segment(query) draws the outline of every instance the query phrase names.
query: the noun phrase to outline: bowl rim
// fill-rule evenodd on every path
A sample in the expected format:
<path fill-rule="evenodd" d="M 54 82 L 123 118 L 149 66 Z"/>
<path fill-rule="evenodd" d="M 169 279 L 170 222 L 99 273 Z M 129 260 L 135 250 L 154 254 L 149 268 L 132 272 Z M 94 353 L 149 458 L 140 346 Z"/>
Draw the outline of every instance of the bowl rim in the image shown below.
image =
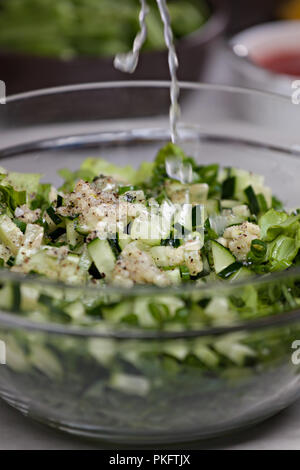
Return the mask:
<path fill-rule="evenodd" d="M 54 87 L 50 87 L 13 94 L 6 97 L 6 104 L 27 99 L 37 98 L 57 94 L 90 91 L 99 89 L 118 88 L 170 88 L 171 82 L 170 80 L 114 80 L 112 81 L 94 82 L 65 85 Z M 208 83 L 202 82 L 182 81 L 178 81 L 181 90 L 191 90 L 222 91 L 234 94 L 238 94 L 263 96 L 291 103 L 290 97 L 283 94 L 277 93 L 270 91 L 265 91 L 260 89 L 235 86 L 223 84 Z"/>
<path fill-rule="evenodd" d="M 255 320 L 248 320 L 230 325 L 187 330 L 167 331 L 159 329 L 151 329 L 127 327 L 122 327 L 103 321 L 103 328 L 99 331 L 99 323 L 94 329 L 88 325 L 76 326 L 69 324 L 61 324 L 53 322 L 41 322 L 23 317 L 15 313 L 0 311 L 0 324 L 10 328 L 22 328 L 34 331 L 42 331 L 52 334 L 115 339 L 125 340 L 142 339 L 172 339 L 222 335 L 239 331 L 270 327 L 296 321 L 300 318 L 300 309 L 295 309 L 289 312 L 259 318 Z M 127 81 L 99 82 L 55 87 L 21 93 L 7 97 L 6 104 L 16 104 L 23 101 L 63 93 L 71 93 L 83 91 L 113 88 L 169 88 L 171 81 Z M 105 286 L 101 288 L 93 286 L 84 286 L 84 292 L 102 293 L 108 295 L 140 296 L 157 294 L 162 295 L 178 295 L 193 292 L 205 292 L 214 291 L 217 285 L 220 291 L 220 284 L 214 282 L 202 287 L 187 284 L 170 289 L 149 285 L 136 286 L 130 289 L 113 286 Z M 263 96 L 282 101 L 292 104 L 288 96 L 252 89 L 223 85 L 188 82 L 179 82 L 180 88 L 186 90 L 222 91 L 235 94 Z M 260 285 L 274 281 L 278 281 L 300 275 L 300 266 L 284 271 L 260 276 L 256 276 L 240 281 L 236 281 L 223 285 L 221 289 L 224 292 L 248 285 Z M 78 286 L 49 280 L 38 276 L 24 275 L 8 271 L 0 270 L 0 281 L 10 281 L 15 283 L 38 284 L 68 290 L 78 290 Z M 281 151 L 287 151 L 293 153 L 290 148 L 277 148 Z"/>

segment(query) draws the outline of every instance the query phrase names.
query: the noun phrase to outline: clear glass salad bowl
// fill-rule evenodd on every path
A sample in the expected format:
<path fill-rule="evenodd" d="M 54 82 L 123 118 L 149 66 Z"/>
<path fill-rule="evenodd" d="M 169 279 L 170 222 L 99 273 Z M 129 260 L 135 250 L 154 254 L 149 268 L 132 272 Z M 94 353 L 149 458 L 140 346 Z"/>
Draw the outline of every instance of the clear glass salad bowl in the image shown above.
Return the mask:
<path fill-rule="evenodd" d="M 113 287 L 99 288 L 65 285 L 0 270 L 0 353 L 4 364 L 0 365 L 0 396 L 23 413 L 53 427 L 78 435 L 110 441 L 137 444 L 178 442 L 211 437 L 256 423 L 286 407 L 299 396 L 300 381 L 296 341 L 300 339 L 300 313 L 298 300 L 289 296 L 289 288 L 300 283 L 300 269 L 296 267 L 286 272 L 238 282 L 224 282 L 200 287 L 186 285 L 162 289 L 144 285 L 130 290 Z M 153 159 L 159 147 L 169 140 L 168 115 L 168 82 L 124 82 L 81 85 L 33 92 L 9 98 L 0 108 L 1 141 L 0 146 L 1 165 L 12 170 L 43 173 L 45 182 L 60 183 L 56 171 L 64 166 L 75 170 L 86 156 L 101 156 L 120 165 L 130 164 L 137 166 L 141 161 Z M 287 98 L 254 91 L 198 84 L 182 84 L 183 102 L 179 130 L 182 147 L 201 162 L 241 167 L 264 175 L 267 183 L 288 208 L 299 207 L 300 143 L 300 108 Z M 57 300 L 69 303 L 74 317 L 80 303 L 91 304 L 98 298 L 107 305 L 127 304 L 129 311 L 143 316 L 150 300 L 162 298 L 167 305 L 180 304 L 182 312 L 210 303 L 213 321 L 210 326 L 182 322 L 165 329 L 140 328 L 119 322 L 117 313 L 110 323 L 98 317 L 76 321 L 76 326 L 65 322 L 57 305 Z M 228 301 L 238 310 L 247 311 L 247 319 L 231 317 Z M 36 306 L 36 295 L 43 299 L 38 310 Z M 164 104 L 165 114 L 157 114 Z"/>

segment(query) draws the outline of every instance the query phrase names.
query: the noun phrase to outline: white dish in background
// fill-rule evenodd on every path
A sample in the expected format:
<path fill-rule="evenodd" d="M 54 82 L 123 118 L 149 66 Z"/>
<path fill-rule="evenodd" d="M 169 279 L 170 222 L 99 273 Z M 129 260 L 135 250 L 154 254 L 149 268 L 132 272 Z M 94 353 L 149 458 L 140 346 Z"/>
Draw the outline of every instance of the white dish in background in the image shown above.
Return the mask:
<path fill-rule="evenodd" d="M 292 96 L 293 91 L 292 84 L 299 77 L 274 72 L 254 63 L 264 57 L 274 54 L 290 52 L 299 52 L 300 38 L 300 21 L 279 21 L 267 23 L 255 26 L 243 31 L 232 37 L 229 43 L 229 60 L 235 76 L 235 82 L 241 86 L 260 89 Z"/>

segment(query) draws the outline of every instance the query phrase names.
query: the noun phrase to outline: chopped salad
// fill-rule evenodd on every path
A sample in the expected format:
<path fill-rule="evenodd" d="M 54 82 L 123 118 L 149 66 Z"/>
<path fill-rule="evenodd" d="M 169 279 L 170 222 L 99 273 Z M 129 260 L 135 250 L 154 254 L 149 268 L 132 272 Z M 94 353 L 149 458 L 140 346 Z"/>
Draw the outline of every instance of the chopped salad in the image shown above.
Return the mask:
<path fill-rule="evenodd" d="M 133 307 L 129 301 L 104 299 L 102 289 L 97 292 L 97 287 L 114 286 L 129 289 L 135 286 L 158 286 L 164 292 L 172 287 L 176 288 L 187 284 L 202 287 L 218 281 L 221 290 L 225 284 L 259 275 L 267 279 L 270 273 L 285 270 L 299 263 L 300 231 L 300 213 L 298 209 L 286 211 L 266 185 L 262 176 L 238 168 L 220 168 L 218 164 L 201 165 L 176 145 L 169 143 L 160 149 L 153 162 L 145 162 L 136 170 L 129 166 L 120 167 L 99 158 L 87 158 L 77 171 L 59 170 L 65 182 L 58 190 L 50 184 L 40 183 L 40 174 L 25 174 L 1 170 L 0 260 L 2 268 L 16 273 L 46 278 L 59 283 L 96 287 L 94 300 L 86 303 L 81 299 L 55 299 L 56 311 L 63 312 L 62 318 L 72 321 L 91 317 L 151 326 L 161 325 L 166 321 L 197 321 L 215 317 L 208 312 L 222 310 L 222 319 L 236 315 L 252 316 L 285 309 L 299 305 L 299 290 L 296 284 L 291 288 L 282 287 L 279 300 L 275 303 L 271 294 L 254 292 L 237 301 L 234 297 L 223 299 L 195 299 L 196 309 L 186 305 L 180 296 L 165 301 L 149 302 L 141 309 Z M 6 289 L 0 289 L 0 306 L 15 310 L 21 306 L 26 310 L 39 310 L 41 303 L 49 305 L 49 316 L 53 310 L 53 297 L 37 288 L 34 295 L 23 287 L 18 294 Z M 148 310 L 145 317 L 137 311 Z"/>

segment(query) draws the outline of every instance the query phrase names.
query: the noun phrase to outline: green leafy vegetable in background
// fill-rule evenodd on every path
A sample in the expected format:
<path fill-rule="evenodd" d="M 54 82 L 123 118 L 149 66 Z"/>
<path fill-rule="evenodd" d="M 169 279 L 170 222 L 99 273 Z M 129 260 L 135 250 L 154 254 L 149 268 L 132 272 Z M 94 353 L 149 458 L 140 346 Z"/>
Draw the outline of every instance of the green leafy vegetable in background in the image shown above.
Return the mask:
<path fill-rule="evenodd" d="M 0 0 L 0 48 L 12 51 L 44 56 L 51 56 L 65 58 L 84 55 L 91 56 L 109 56 L 130 50 L 133 41 L 139 27 L 138 20 L 138 15 L 140 4 L 138 0 Z M 208 17 L 208 10 L 205 0 L 170 0 L 168 4 L 172 21 L 173 30 L 176 40 L 194 31 L 203 25 Z M 155 0 L 150 0 L 150 12 L 147 19 L 148 31 L 148 37 L 145 46 L 145 50 L 163 49 L 165 45 L 163 37 L 163 28 Z"/>

